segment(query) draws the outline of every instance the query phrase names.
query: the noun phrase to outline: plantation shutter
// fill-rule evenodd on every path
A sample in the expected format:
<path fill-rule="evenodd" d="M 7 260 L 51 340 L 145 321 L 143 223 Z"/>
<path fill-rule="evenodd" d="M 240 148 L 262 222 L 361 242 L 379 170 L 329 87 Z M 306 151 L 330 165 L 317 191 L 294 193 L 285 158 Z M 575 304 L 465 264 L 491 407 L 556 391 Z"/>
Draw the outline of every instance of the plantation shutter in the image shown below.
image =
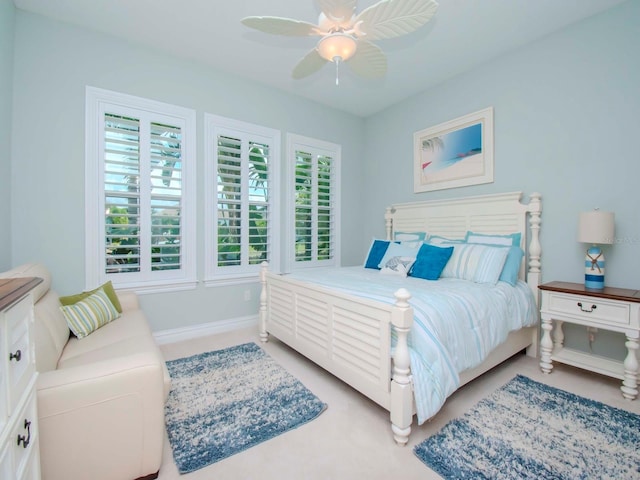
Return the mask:
<path fill-rule="evenodd" d="M 104 175 L 105 247 L 104 266 L 106 275 L 121 274 L 137 274 L 140 279 L 149 277 L 154 272 L 166 272 L 183 268 L 182 241 L 183 189 L 182 176 L 183 156 L 182 127 L 152 120 L 148 115 L 127 115 L 104 113 Z"/>
<path fill-rule="evenodd" d="M 306 263 L 310 266 L 324 264 L 334 264 L 336 255 L 336 214 L 337 208 L 336 173 L 337 169 L 335 160 L 332 155 L 311 148 L 295 150 L 295 251 L 294 257 L 296 264 Z"/>
<path fill-rule="evenodd" d="M 140 217 L 140 177 L 141 173 L 140 156 L 140 120 L 107 113 L 105 117 L 104 178 L 105 226 L 105 248 L 104 267 L 107 274 L 130 272 L 139 272 L 141 260 Z"/>
<path fill-rule="evenodd" d="M 151 186 L 150 196 L 151 240 L 151 267 L 153 271 L 161 271 L 176 270 L 182 268 L 182 227 L 181 223 L 182 213 L 182 132 L 180 127 L 152 122 L 150 134 Z"/>
<path fill-rule="evenodd" d="M 217 134 L 216 175 L 217 190 L 216 229 L 216 266 L 220 271 L 233 272 L 246 272 L 255 271 L 262 261 L 270 261 L 271 255 L 272 218 L 270 200 L 272 195 L 271 168 L 271 147 L 269 143 L 252 137 L 244 132 L 233 132 L 237 134 Z"/>
<path fill-rule="evenodd" d="M 242 162 L 241 139 L 227 137 L 218 135 L 217 174 L 218 195 L 217 249 L 218 254 L 217 267 L 237 266 L 242 264 L 242 227 L 243 223 L 242 200 Z"/>

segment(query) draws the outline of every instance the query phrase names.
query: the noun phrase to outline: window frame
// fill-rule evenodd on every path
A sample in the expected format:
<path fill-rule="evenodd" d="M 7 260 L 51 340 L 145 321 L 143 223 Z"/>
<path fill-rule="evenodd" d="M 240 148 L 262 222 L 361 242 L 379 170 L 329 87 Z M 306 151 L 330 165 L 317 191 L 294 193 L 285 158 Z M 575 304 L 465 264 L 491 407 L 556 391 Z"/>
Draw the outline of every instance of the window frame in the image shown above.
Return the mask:
<path fill-rule="evenodd" d="M 204 119 L 205 164 L 204 169 L 205 187 L 204 256 L 205 260 L 204 279 L 205 286 L 232 285 L 236 284 L 255 283 L 259 278 L 260 265 L 250 265 L 239 267 L 218 267 L 218 236 L 217 223 L 218 217 L 217 184 L 217 144 L 219 135 L 231 136 L 254 137 L 249 141 L 258 140 L 270 145 L 269 186 L 269 259 L 270 271 L 280 271 L 280 216 L 281 134 L 278 130 L 205 112 Z"/>
<path fill-rule="evenodd" d="M 283 264 L 283 272 L 289 273 L 297 269 L 314 268 L 328 266 L 341 266 L 341 149 L 341 145 L 297 134 L 288 133 L 286 137 L 287 164 L 286 173 L 285 201 L 286 217 L 285 233 L 286 237 L 285 248 L 286 252 Z M 333 257 L 329 260 L 316 260 L 301 262 L 296 261 L 295 256 L 296 244 L 295 240 L 296 230 L 296 221 L 295 217 L 296 201 L 295 179 L 296 173 L 296 150 L 309 149 L 314 156 L 321 155 L 331 157 L 334 165 L 332 169 L 333 179 L 332 183 L 333 197 Z"/>
<path fill-rule="evenodd" d="M 142 293 L 148 293 L 192 289 L 197 286 L 196 269 L 196 182 L 196 114 L 195 110 L 122 93 L 87 86 L 85 94 L 85 278 L 86 288 L 93 288 L 109 280 L 119 289 L 130 289 Z M 104 171 L 105 129 L 104 118 L 107 113 L 145 118 L 152 122 L 165 123 L 181 127 L 181 186 L 180 239 L 181 269 L 154 271 L 150 269 L 139 272 L 107 274 L 105 270 L 105 206 Z M 141 187 L 141 205 L 145 204 L 145 208 L 151 209 L 152 198 L 142 198 L 145 189 Z M 151 258 L 151 251 L 140 253 Z M 141 158 L 141 162 L 150 163 L 150 159 Z M 145 235 L 151 238 L 152 233 L 150 229 Z"/>

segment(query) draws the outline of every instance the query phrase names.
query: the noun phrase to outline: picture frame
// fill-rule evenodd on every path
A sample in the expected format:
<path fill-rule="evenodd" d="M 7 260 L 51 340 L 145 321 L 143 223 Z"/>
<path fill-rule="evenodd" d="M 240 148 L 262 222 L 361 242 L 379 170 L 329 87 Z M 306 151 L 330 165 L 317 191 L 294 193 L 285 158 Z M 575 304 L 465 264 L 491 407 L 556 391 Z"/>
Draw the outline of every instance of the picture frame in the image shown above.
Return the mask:
<path fill-rule="evenodd" d="M 494 182 L 493 125 L 493 107 L 488 108 L 415 132 L 413 136 L 414 144 L 414 193 L 418 193 L 437 190 L 489 183 Z"/>

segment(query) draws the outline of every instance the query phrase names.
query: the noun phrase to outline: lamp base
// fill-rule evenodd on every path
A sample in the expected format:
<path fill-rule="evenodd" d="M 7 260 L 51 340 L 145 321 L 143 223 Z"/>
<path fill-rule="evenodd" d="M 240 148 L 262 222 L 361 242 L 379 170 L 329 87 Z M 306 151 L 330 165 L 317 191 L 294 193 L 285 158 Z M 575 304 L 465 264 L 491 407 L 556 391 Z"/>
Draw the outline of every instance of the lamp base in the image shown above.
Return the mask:
<path fill-rule="evenodd" d="M 585 288 L 589 289 L 600 290 L 604 288 L 605 259 L 604 254 L 600 248 L 594 245 L 588 249 L 585 258 Z"/>

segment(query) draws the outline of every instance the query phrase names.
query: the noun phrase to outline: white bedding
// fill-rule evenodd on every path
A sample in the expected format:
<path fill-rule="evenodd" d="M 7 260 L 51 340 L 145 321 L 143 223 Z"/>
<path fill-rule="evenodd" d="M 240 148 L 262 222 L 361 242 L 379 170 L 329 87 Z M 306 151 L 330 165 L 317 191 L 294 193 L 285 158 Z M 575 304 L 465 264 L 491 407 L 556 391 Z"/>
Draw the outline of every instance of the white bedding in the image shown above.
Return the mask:
<path fill-rule="evenodd" d="M 414 326 L 409 336 L 409 342 L 414 391 L 419 425 L 433 416 L 443 405 L 447 397 L 457 389 L 460 381 L 459 373 L 479 365 L 496 346 L 505 341 L 510 331 L 536 324 L 537 318 L 534 297 L 528 285 L 521 281 L 514 287 L 503 281 L 493 285 L 475 283 L 465 280 L 446 278 L 433 281 L 410 277 L 383 275 L 377 270 L 360 267 L 317 268 L 298 271 L 290 276 L 301 280 L 311 282 L 359 296 L 387 303 L 395 303 L 394 292 L 399 288 L 405 288 L 413 295 L 409 302 L 414 310 Z"/>

